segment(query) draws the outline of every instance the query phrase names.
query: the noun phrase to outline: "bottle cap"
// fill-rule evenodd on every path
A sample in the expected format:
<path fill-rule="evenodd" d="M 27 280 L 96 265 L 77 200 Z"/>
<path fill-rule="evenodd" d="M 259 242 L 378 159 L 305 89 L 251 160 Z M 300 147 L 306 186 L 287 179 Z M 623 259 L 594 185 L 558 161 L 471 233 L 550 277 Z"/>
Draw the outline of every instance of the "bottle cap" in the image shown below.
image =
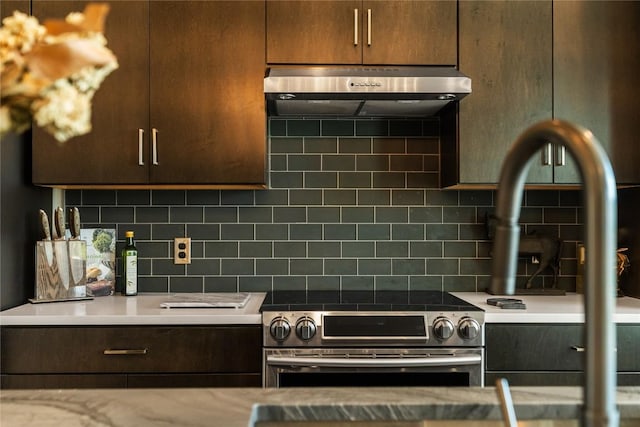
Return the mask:
<path fill-rule="evenodd" d="M 125 233 L 125 237 L 127 238 L 134 237 L 134 232 L 132 231 L 126 231 Z"/>

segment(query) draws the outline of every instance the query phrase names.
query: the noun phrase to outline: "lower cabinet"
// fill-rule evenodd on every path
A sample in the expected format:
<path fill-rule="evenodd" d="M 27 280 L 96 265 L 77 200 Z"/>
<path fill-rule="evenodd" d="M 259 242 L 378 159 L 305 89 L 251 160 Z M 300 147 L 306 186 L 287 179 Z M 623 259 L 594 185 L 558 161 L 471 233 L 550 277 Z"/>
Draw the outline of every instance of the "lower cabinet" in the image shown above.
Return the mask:
<path fill-rule="evenodd" d="M 126 326 L 48 327 L 2 327 L 1 332 L 1 346 L 0 359 L 2 367 L 1 388 L 85 388 L 148 387 L 261 387 L 261 327 L 251 326 Z"/>
<path fill-rule="evenodd" d="M 486 337 L 485 382 L 486 386 L 492 386 L 497 378 L 506 378 L 512 386 L 578 386 L 583 384 L 584 376 L 584 341 L 582 324 L 487 324 L 485 328 Z M 637 356 L 640 352 L 640 324 L 618 324 L 616 328 L 617 334 L 617 377 L 618 385 L 640 385 L 640 360 Z"/>

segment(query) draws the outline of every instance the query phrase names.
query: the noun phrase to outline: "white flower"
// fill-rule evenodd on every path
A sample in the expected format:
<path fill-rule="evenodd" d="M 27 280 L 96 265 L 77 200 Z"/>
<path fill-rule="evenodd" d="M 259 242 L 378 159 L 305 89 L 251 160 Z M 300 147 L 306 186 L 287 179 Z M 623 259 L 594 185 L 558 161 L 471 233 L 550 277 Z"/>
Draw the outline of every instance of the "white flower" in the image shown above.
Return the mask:
<path fill-rule="evenodd" d="M 70 77 L 70 79 L 79 91 L 93 95 L 100 86 L 103 80 L 114 70 L 118 68 L 117 63 L 112 63 L 100 68 L 90 67 L 86 67 L 82 69 L 77 73 Z"/>
<path fill-rule="evenodd" d="M 0 135 L 1 135 L 11 130 L 12 126 L 12 122 L 9 108 L 5 106 L 0 106 Z"/>
<path fill-rule="evenodd" d="M 46 33 L 46 29 L 38 23 L 37 19 L 20 12 L 15 11 L 13 15 L 7 17 L 2 21 L 3 25 L 0 29 L 0 61 L 4 62 L 5 55 L 10 56 L 15 52 L 25 53 L 31 50 L 34 44 L 42 40 Z"/>
<path fill-rule="evenodd" d="M 66 79 L 60 79 L 54 83 L 52 87 L 45 92 L 43 98 L 36 101 L 31 105 L 34 111 L 34 119 L 37 125 L 44 128 L 54 136 L 58 141 L 63 142 L 74 136 L 88 133 L 91 129 L 91 96 L 81 93 Z"/>
<path fill-rule="evenodd" d="M 85 13 L 70 13 L 64 21 L 45 22 L 43 27 L 36 18 L 17 12 L 2 21 L 3 25 L 0 29 L 0 125 L 0 137 L 10 131 L 19 133 L 29 128 L 32 122 L 43 128 L 61 142 L 78 135 L 82 135 L 91 131 L 91 99 L 106 76 L 119 67 L 116 58 L 106 46 L 107 42 L 102 33 L 104 20 L 109 9 L 108 5 L 90 3 L 85 8 Z"/>

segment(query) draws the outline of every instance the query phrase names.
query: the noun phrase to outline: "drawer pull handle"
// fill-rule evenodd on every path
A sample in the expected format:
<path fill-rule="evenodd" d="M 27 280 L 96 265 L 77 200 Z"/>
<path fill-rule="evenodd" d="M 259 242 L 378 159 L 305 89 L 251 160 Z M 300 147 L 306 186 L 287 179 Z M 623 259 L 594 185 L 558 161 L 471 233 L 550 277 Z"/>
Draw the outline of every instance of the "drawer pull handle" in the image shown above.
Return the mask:
<path fill-rule="evenodd" d="M 564 146 L 560 146 L 558 147 L 557 148 L 557 154 L 556 165 L 559 166 L 565 166 L 566 164 L 566 150 Z"/>
<path fill-rule="evenodd" d="M 159 165 L 158 158 L 158 152 L 157 143 L 158 131 L 155 127 L 152 130 L 152 155 L 153 165 Z"/>
<path fill-rule="evenodd" d="M 354 46 L 358 46 L 358 14 L 359 12 L 357 8 L 355 9 L 354 10 Z"/>
<path fill-rule="evenodd" d="M 546 145 L 547 146 L 543 149 L 542 156 L 542 165 L 545 166 L 551 166 L 552 164 L 552 148 L 553 148 L 551 143 L 550 143 Z"/>
<path fill-rule="evenodd" d="M 145 347 L 144 349 L 105 349 L 103 352 L 104 355 L 143 355 L 147 354 L 148 351 Z"/>
<path fill-rule="evenodd" d="M 144 166 L 143 152 L 144 134 L 144 130 L 142 129 L 138 129 L 138 165 L 143 166 Z"/>
<path fill-rule="evenodd" d="M 575 346 L 571 346 L 571 349 L 577 352 L 585 352 L 585 348 L 581 346 L 577 346 L 573 345 Z"/>
<path fill-rule="evenodd" d="M 372 23 L 372 13 L 371 9 L 367 9 L 367 42 L 368 46 L 371 46 L 372 42 L 372 31 L 371 27 Z"/>

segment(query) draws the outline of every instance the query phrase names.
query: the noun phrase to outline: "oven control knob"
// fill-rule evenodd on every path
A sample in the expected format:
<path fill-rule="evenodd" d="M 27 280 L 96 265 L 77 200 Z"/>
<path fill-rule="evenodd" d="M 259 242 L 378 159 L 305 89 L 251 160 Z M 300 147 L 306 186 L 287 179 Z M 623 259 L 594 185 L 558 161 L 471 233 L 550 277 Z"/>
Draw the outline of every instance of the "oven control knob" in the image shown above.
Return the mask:
<path fill-rule="evenodd" d="M 276 317 L 278 318 L 273 319 L 270 325 L 270 333 L 273 338 L 277 341 L 283 341 L 290 335 L 291 329 L 289 322 L 285 318 L 281 317 Z"/>
<path fill-rule="evenodd" d="M 433 331 L 437 338 L 444 340 L 448 339 L 455 333 L 455 328 L 453 324 L 450 320 L 445 317 L 439 317 L 434 320 L 433 326 Z"/>
<path fill-rule="evenodd" d="M 470 340 L 476 338 L 480 332 L 481 329 L 479 323 L 475 319 L 468 317 L 463 317 L 458 324 L 458 334 L 464 339 Z"/>
<path fill-rule="evenodd" d="M 302 317 L 296 324 L 296 333 L 299 338 L 306 341 L 314 337 L 317 329 L 315 323 L 312 318 L 306 317 Z"/>

